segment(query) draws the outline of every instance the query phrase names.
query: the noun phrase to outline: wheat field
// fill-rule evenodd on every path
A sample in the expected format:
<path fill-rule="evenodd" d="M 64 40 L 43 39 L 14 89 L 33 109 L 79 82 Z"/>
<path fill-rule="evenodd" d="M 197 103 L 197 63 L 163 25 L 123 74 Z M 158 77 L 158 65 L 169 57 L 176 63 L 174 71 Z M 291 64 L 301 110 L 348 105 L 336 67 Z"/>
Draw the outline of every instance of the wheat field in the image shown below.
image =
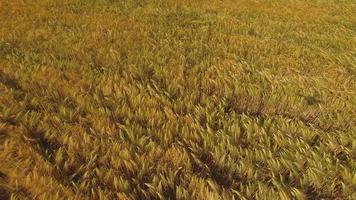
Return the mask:
<path fill-rule="evenodd" d="M 61 199 L 65 200 L 90 199 L 179 199 L 184 200 L 247 199 L 285 200 L 292 199 L 356 199 L 356 2 L 351 0 L 108 0 L 0 0 L 0 199 Z"/>

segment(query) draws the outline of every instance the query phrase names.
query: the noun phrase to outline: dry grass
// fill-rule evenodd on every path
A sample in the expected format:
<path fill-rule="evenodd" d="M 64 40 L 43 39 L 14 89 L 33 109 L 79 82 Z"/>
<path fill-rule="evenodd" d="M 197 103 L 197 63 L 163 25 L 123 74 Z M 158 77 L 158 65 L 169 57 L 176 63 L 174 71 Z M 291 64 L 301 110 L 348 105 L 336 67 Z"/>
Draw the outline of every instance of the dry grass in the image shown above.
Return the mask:
<path fill-rule="evenodd" d="M 131 0 L 1 0 L 0 5 L 0 199 L 279 199 L 356 199 L 356 14 L 356 4 L 351 0 L 260 0 L 195 1 Z"/>

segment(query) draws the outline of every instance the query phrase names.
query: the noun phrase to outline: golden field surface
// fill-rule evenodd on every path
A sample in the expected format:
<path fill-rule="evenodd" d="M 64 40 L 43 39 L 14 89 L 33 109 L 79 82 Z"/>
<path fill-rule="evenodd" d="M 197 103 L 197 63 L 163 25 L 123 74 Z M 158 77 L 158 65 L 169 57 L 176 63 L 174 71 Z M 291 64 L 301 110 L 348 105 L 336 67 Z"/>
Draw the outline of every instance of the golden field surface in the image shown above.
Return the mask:
<path fill-rule="evenodd" d="M 274 200 L 281 199 L 356 199 L 356 2 L 352 0 L 136 0 L 0 0 L 0 199 L 73 199 L 179 199 L 183 200 L 248 199 Z"/>

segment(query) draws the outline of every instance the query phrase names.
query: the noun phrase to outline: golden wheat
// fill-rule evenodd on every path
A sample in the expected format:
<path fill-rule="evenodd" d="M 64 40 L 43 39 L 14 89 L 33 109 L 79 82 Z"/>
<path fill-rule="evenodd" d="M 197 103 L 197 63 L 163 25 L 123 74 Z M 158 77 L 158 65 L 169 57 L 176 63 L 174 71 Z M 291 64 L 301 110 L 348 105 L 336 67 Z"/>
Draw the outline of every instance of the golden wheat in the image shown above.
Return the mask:
<path fill-rule="evenodd" d="M 351 0 L 338 1 L 334 0 L 260 0 L 193 1 L 183 0 L 32 0 L 1 0 L 0 5 L 0 199 L 279 199 L 356 199 L 356 4 Z"/>

